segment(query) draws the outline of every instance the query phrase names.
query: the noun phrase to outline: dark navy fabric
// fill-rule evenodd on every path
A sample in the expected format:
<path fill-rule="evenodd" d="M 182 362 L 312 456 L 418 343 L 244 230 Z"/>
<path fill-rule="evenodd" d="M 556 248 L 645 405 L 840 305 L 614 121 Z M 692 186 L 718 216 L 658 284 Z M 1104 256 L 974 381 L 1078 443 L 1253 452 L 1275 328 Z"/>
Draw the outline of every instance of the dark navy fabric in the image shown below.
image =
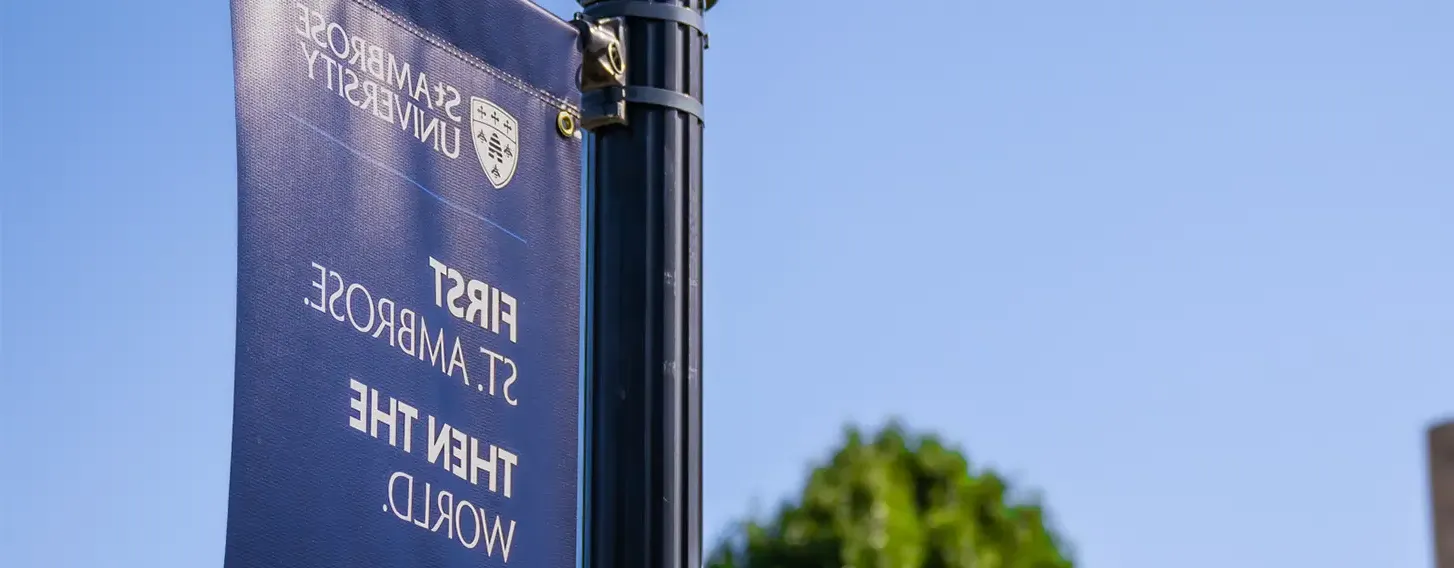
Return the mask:
<path fill-rule="evenodd" d="M 579 59 L 570 27 L 523 0 L 233 0 L 238 129 L 239 209 L 237 340 L 232 464 L 225 561 L 227 567 L 507 566 L 566 568 L 575 564 L 580 310 L 581 141 L 556 133 L 556 114 L 579 101 L 572 87 Z M 494 328 L 467 321 L 450 311 L 452 279 L 439 276 L 430 259 L 476 284 Z M 481 454 L 498 451 L 495 491 L 482 472 L 474 483 L 451 472 L 456 430 L 477 444 Z M 387 426 L 359 431 L 356 385 L 366 385 L 364 421 L 375 407 L 397 429 L 392 446 Z M 514 297 L 514 342 L 504 315 L 489 315 L 497 292 Z M 463 368 L 435 359 L 432 350 L 442 330 L 444 360 L 460 345 Z M 430 463 L 430 435 L 442 433 L 444 455 Z M 401 336 L 405 309 L 414 314 L 414 335 Z M 424 332 L 428 353 L 402 348 Z M 487 520 L 477 541 L 469 517 Z M 417 418 L 405 419 L 400 403 L 416 409 Z M 516 456 L 506 477 L 505 454 Z M 453 305 L 466 306 L 470 290 Z"/>
<path fill-rule="evenodd" d="M 581 62 L 575 47 L 577 33 L 572 26 L 528 0 L 453 0 L 440 2 L 424 0 L 374 0 L 380 5 L 406 18 L 466 52 L 490 62 L 494 66 L 558 97 L 578 101 L 579 95 L 575 74 Z"/>

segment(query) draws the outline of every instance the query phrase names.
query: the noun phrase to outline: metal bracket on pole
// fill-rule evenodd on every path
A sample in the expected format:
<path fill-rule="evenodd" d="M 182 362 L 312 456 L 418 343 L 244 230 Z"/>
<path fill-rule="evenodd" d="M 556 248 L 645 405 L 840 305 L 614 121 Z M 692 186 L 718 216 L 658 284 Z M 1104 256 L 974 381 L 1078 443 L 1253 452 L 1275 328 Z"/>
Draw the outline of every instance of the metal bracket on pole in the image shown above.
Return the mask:
<path fill-rule="evenodd" d="M 704 107 L 701 101 L 680 92 L 638 85 L 626 86 L 624 16 L 678 23 L 690 27 L 702 36 L 705 49 L 707 36 L 701 12 L 678 5 L 635 0 L 590 0 L 582 2 L 585 12 L 577 14 L 572 22 L 580 32 L 584 57 L 580 77 L 582 96 L 582 127 L 592 132 L 607 126 L 627 124 L 626 102 L 637 103 L 680 110 L 704 122 Z"/>
<path fill-rule="evenodd" d="M 626 97 L 622 95 L 626 82 L 626 60 L 625 47 L 621 39 L 624 34 L 624 20 L 618 17 L 594 17 L 578 13 L 572 23 L 579 31 L 583 59 L 579 80 L 582 93 L 582 127 L 592 131 L 611 125 L 624 125 L 626 121 Z"/>

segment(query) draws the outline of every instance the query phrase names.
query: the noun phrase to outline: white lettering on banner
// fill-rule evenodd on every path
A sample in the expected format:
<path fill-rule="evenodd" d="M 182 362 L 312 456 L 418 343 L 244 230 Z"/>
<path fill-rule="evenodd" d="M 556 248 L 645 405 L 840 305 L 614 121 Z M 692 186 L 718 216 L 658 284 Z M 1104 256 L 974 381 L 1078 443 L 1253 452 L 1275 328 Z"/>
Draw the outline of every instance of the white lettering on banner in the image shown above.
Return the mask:
<path fill-rule="evenodd" d="M 293 32 L 300 37 L 299 46 L 308 78 L 352 105 L 389 124 L 394 124 L 434 150 L 452 159 L 459 157 L 464 116 L 462 112 L 463 97 L 457 87 L 421 71 L 411 70 L 411 65 L 383 47 L 326 18 L 323 13 L 301 2 L 296 2 L 297 17 L 293 22 Z"/>
<path fill-rule="evenodd" d="M 453 316 L 499 334 L 503 325 L 508 332 L 509 340 L 513 343 L 517 342 L 517 305 L 514 297 L 480 280 L 468 279 L 456 268 L 451 268 L 431 256 L 429 263 L 434 272 L 435 306 L 446 307 Z M 446 277 L 451 284 L 446 295 L 444 284 Z"/>
<path fill-rule="evenodd" d="M 483 548 L 486 557 L 493 557 L 498 548 L 503 562 L 508 563 L 516 525 L 514 520 L 503 520 L 498 514 L 491 516 L 484 507 L 463 499 L 458 499 L 449 491 L 435 488 L 430 482 L 417 483 L 414 476 L 403 472 L 394 472 L 389 476 L 387 502 L 383 507 L 384 511 L 392 513 L 398 519 L 434 533 L 443 535 L 468 549 Z"/>
<path fill-rule="evenodd" d="M 486 557 L 493 557 L 498 547 L 503 562 L 508 562 L 517 522 L 488 514 L 484 506 L 461 497 L 428 481 L 416 481 L 415 475 L 395 470 L 388 478 L 386 501 L 381 508 L 400 520 L 437 534 L 444 528 L 443 535 L 468 549 L 484 548 Z M 440 463 L 447 471 L 475 486 L 486 486 L 491 493 L 511 499 L 513 491 L 513 472 L 519 461 L 513 452 L 487 443 L 429 415 L 423 419 L 428 425 L 428 463 Z M 387 439 L 390 446 L 412 454 L 414 431 L 412 425 L 419 420 L 419 412 L 416 406 L 390 396 L 382 396 L 379 391 L 355 379 L 349 379 L 350 394 L 348 425 L 361 434 L 380 441 Z"/>
<path fill-rule="evenodd" d="M 514 362 L 509 358 L 487 349 L 482 346 L 479 351 L 489 357 L 488 381 L 489 385 L 489 394 L 493 397 L 496 393 L 496 374 L 497 368 L 496 363 L 500 362 L 500 368 L 509 367 L 509 377 L 503 380 L 502 394 L 507 404 L 514 406 L 518 405 L 518 401 L 510 393 L 510 388 L 516 380 L 516 368 Z M 477 383 L 477 387 L 483 390 L 483 385 Z"/>
<path fill-rule="evenodd" d="M 362 283 L 346 281 L 342 273 L 312 261 L 311 291 L 303 298 L 306 306 L 362 334 L 387 343 L 404 355 L 429 365 L 445 375 L 460 380 L 462 384 L 490 397 L 501 397 L 509 406 L 518 406 L 519 401 L 512 390 L 519 377 L 517 365 L 510 357 L 480 346 L 477 351 L 487 364 L 488 373 L 482 380 L 471 382 L 470 360 L 474 352 L 465 349 L 461 336 L 447 333 L 446 327 L 429 321 L 422 313 L 400 306 L 392 299 L 375 293 Z M 435 291 L 435 306 L 448 308 L 450 314 L 469 323 L 509 338 L 512 343 L 518 340 L 518 303 L 512 294 L 478 280 L 468 280 L 457 270 L 430 257 L 429 277 Z M 446 278 L 453 284 L 447 289 L 443 286 Z"/>
<path fill-rule="evenodd" d="M 427 425 L 427 459 L 430 464 L 438 464 L 445 470 L 472 485 L 487 487 L 490 492 L 503 495 L 507 499 L 513 496 L 514 471 L 520 461 L 517 454 L 471 435 L 430 415 L 422 419 Z M 401 448 L 404 453 L 412 453 L 415 422 L 420 420 L 417 407 L 391 397 L 382 397 L 377 389 L 371 388 L 356 379 L 349 379 L 350 395 L 348 424 L 351 428 L 378 440 L 386 439 L 391 447 Z"/>
<path fill-rule="evenodd" d="M 515 176 L 520 163 L 521 141 L 518 121 L 503 105 L 479 96 L 466 96 L 457 85 L 430 74 L 384 47 L 359 34 L 302 1 L 295 1 L 296 16 L 288 19 L 291 34 L 298 38 L 300 69 L 312 83 L 385 124 L 393 125 L 439 154 L 451 159 L 459 158 L 463 136 L 469 136 L 482 172 L 496 190 L 503 189 Z M 464 132 L 463 124 L 469 118 L 469 133 Z"/>

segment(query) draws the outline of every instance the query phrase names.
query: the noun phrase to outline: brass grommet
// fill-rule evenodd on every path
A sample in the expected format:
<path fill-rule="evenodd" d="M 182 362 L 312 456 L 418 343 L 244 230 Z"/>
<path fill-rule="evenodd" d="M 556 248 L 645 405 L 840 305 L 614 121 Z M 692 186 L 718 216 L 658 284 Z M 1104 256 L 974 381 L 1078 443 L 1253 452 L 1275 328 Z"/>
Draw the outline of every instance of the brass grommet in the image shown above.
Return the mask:
<path fill-rule="evenodd" d="M 558 114 L 556 124 L 558 132 L 561 136 L 568 138 L 573 137 L 576 131 L 576 121 L 574 116 L 565 110 L 561 110 Z"/>
<path fill-rule="evenodd" d="M 608 63 L 612 66 L 614 75 L 624 73 L 626 69 L 626 65 L 620 49 L 620 42 L 612 40 L 607 47 L 607 53 Z"/>

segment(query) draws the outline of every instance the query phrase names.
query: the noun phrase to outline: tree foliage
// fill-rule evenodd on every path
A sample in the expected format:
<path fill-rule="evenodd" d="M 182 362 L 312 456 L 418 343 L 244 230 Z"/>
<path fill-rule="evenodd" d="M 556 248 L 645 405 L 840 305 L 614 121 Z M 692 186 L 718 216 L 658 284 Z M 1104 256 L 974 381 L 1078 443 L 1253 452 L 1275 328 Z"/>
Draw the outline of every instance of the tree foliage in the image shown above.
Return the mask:
<path fill-rule="evenodd" d="M 707 568 L 1071 568 L 1074 564 L 1058 537 L 1046 526 L 1045 514 L 1034 500 L 1013 500 L 1006 481 L 991 470 L 973 470 L 962 452 L 944 445 L 935 436 L 908 434 L 902 426 L 892 422 L 867 441 L 857 428 L 849 428 L 844 442 L 827 463 L 813 471 L 796 502 L 786 503 L 768 519 L 744 522 L 709 555 Z"/>

